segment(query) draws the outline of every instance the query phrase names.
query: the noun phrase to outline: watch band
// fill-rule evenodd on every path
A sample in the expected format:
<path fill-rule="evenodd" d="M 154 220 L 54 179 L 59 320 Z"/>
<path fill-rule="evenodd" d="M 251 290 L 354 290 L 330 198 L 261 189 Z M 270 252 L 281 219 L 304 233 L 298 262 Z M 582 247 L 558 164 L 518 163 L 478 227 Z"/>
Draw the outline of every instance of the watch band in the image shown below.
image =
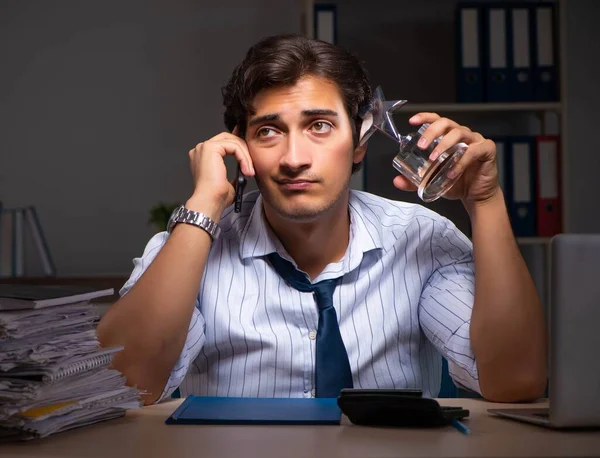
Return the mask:
<path fill-rule="evenodd" d="M 174 210 L 169 220 L 167 227 L 167 232 L 171 233 L 175 225 L 179 223 L 184 223 L 194 225 L 203 229 L 210 235 L 213 241 L 220 237 L 221 229 L 218 224 L 205 214 L 188 209 L 181 205 Z"/>

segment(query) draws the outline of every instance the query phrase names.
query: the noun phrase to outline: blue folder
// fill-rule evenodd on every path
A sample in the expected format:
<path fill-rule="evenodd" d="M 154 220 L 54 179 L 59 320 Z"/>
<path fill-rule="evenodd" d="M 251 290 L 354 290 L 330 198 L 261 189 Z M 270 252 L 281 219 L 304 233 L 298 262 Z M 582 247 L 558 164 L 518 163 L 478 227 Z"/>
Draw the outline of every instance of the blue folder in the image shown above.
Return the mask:
<path fill-rule="evenodd" d="M 520 237 L 534 237 L 536 233 L 536 191 L 537 187 L 536 174 L 535 136 L 510 136 L 508 141 L 510 153 L 508 160 L 508 173 L 510 182 L 509 201 L 508 209 L 515 236 Z"/>
<path fill-rule="evenodd" d="M 483 64 L 484 60 L 483 21 L 483 9 L 480 4 L 471 2 L 458 2 L 456 10 L 456 31 L 457 73 L 457 101 L 462 103 L 484 102 L 484 85 Z"/>
<path fill-rule="evenodd" d="M 548 2 L 537 2 L 531 4 L 533 9 L 531 27 L 534 40 L 534 45 L 532 49 L 533 73 L 533 83 L 534 99 L 537 101 L 554 101 L 559 100 L 559 88 L 557 66 L 557 33 L 556 4 Z"/>
<path fill-rule="evenodd" d="M 191 424 L 199 425 L 340 425 L 341 411 L 338 406 L 336 398 L 246 398 L 224 397 L 209 397 L 189 395 L 185 400 L 165 422 L 169 425 Z"/>
<path fill-rule="evenodd" d="M 510 100 L 509 74 L 510 70 L 508 66 L 508 52 L 509 48 L 507 22 L 508 11 L 507 4 L 501 3 L 486 3 L 484 11 L 484 20 L 485 40 L 486 48 L 484 54 L 486 61 L 485 71 L 487 84 L 485 90 L 487 102 L 506 102 Z"/>
<path fill-rule="evenodd" d="M 533 35 L 532 17 L 533 13 L 530 7 L 530 3 L 512 3 L 508 5 L 506 20 L 507 30 L 507 51 L 509 86 L 509 101 L 516 102 L 530 101 L 534 100 L 533 81 L 533 76 L 532 71 L 533 61 L 532 57 L 535 38 Z"/>

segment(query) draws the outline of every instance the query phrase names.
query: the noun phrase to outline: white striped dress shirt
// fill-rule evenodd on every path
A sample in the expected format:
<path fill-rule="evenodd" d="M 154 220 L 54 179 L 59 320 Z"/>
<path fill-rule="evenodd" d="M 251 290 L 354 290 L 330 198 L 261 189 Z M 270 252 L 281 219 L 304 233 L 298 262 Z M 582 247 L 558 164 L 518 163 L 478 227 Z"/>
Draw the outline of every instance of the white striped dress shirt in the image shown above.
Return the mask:
<path fill-rule="evenodd" d="M 434 397 L 439 393 L 441 378 L 441 354 L 448 358 L 451 377 L 460 386 L 479 392 L 478 372 L 468 336 L 474 296 L 474 270 L 471 242 L 447 219 L 419 205 L 388 200 L 365 192 L 351 191 L 349 206 L 351 223 L 348 249 L 340 261 L 329 264 L 313 282 L 341 277 L 333 297 L 342 337 L 349 357 L 355 388 L 420 388 L 425 396 Z M 242 212 L 237 214 L 229 207 L 220 222 L 222 236 L 213 243 L 199 290 L 185 345 L 160 398 L 170 395 L 179 386 L 182 394 L 253 397 L 310 397 L 314 395 L 315 356 L 318 310 L 312 293 L 298 291 L 285 283 L 265 258 L 274 251 L 294 262 L 264 221 L 261 194 L 254 192 L 245 196 Z M 155 257 L 168 238 L 167 232 L 160 232 L 149 241 L 141 258 L 134 258 L 134 270 L 119 294 L 126 294 Z"/>

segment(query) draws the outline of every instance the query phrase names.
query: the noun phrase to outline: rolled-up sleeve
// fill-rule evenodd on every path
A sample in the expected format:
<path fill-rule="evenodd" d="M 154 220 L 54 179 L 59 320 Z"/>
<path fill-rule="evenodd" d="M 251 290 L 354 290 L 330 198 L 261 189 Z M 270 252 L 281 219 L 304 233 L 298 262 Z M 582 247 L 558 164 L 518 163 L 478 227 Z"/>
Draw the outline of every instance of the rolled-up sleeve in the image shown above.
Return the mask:
<path fill-rule="evenodd" d="M 450 375 L 457 386 L 480 393 L 479 380 L 476 362 L 470 341 L 470 325 L 474 298 L 475 276 L 471 243 L 453 224 L 449 222 L 435 224 L 430 238 L 432 272 L 422 291 L 419 306 L 419 318 L 421 327 L 426 336 L 448 361 Z"/>
<path fill-rule="evenodd" d="M 205 321 L 202 315 L 199 311 L 199 304 L 197 296 L 185 343 L 179 357 L 172 370 L 161 395 L 156 402 L 158 402 L 166 397 L 170 396 L 182 382 L 192 361 L 197 357 L 203 346 L 205 341 Z M 142 257 L 133 259 L 134 268 L 129 278 L 119 292 L 121 297 L 128 293 L 133 286 L 139 279 L 158 254 L 168 239 L 168 232 L 161 232 L 152 237 L 145 248 Z"/>

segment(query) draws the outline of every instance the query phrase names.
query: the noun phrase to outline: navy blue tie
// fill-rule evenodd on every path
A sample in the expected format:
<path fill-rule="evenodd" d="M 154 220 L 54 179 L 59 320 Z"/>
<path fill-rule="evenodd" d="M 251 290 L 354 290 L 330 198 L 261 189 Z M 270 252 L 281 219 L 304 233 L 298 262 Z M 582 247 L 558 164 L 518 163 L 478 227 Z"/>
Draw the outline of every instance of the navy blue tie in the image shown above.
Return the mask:
<path fill-rule="evenodd" d="M 276 253 L 272 253 L 267 256 L 271 263 L 280 276 L 291 286 L 301 291 L 314 293 L 319 311 L 319 318 L 316 342 L 316 358 L 315 381 L 316 397 L 336 397 L 340 395 L 341 388 L 353 388 L 352 376 L 348 356 L 340 332 L 335 309 L 333 305 L 333 293 L 338 279 L 326 280 L 313 284 L 288 261 L 282 258 Z"/>

